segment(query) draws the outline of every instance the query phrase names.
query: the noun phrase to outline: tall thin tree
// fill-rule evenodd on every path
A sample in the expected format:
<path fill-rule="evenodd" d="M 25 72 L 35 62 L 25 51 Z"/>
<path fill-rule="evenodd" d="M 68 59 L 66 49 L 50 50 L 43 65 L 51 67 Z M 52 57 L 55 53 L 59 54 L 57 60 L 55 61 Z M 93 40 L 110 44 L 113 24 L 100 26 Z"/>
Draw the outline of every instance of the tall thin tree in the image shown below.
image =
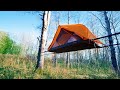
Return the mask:
<path fill-rule="evenodd" d="M 113 39 L 111 35 L 109 38 L 108 36 L 109 44 L 111 45 L 110 48 L 111 56 L 112 64 L 116 73 L 120 75 L 120 73 L 117 63 L 115 51 L 115 47 L 113 45 Z M 103 13 L 106 25 L 106 30 L 109 36 L 110 35 L 112 34 L 110 26 L 110 22 L 108 17 L 107 14 L 109 12 L 105 11 Z"/>
<path fill-rule="evenodd" d="M 112 65 L 116 73 L 120 76 L 120 70 L 119 70 L 116 58 L 115 47 L 113 45 L 113 39 L 111 35 L 110 37 L 108 37 L 108 40 L 110 45 L 110 49 L 111 57 Z M 105 23 L 105 26 L 103 23 L 101 19 L 94 14 L 92 12 L 91 14 L 95 16 L 100 22 L 100 23 L 105 30 L 107 31 L 108 35 L 110 35 L 112 34 L 111 29 L 112 25 L 111 27 L 109 16 L 108 18 L 108 12 L 106 11 L 101 11 L 103 12 L 100 11 L 103 15 Z"/>
<path fill-rule="evenodd" d="M 112 28 L 114 30 L 114 33 L 116 33 L 116 27 L 118 27 L 118 25 L 120 23 L 120 20 L 119 19 L 115 20 L 116 18 L 114 20 L 113 11 L 111 11 L 111 17 L 110 18 L 111 20 L 110 21 Z M 119 59 L 120 59 L 120 55 L 119 54 L 120 54 L 120 46 L 119 45 L 117 45 L 117 49 L 118 49 L 118 65 L 120 69 L 120 65 L 119 64 L 120 64 L 120 60 Z M 115 35 L 116 41 L 117 41 L 117 44 L 119 44 L 119 41 L 117 35 Z M 119 20 L 119 21 L 118 20 Z M 117 22 L 118 21 L 118 22 Z M 116 24 L 115 23 L 116 23 Z"/>
<path fill-rule="evenodd" d="M 60 12 L 57 11 L 56 20 L 56 30 L 58 28 L 60 20 Z M 54 64 L 56 67 L 57 65 L 57 54 L 55 52 L 54 55 L 53 54 L 54 57 L 54 61 L 55 59 Z"/>
<path fill-rule="evenodd" d="M 36 68 L 36 70 L 39 66 L 42 70 L 44 66 L 44 58 L 45 48 L 45 44 L 47 36 L 48 27 L 51 13 L 50 11 L 43 11 L 42 20 L 42 27 L 41 36 L 42 37 L 38 38 L 39 42 L 39 46 L 37 60 L 38 58 Z"/>
<path fill-rule="evenodd" d="M 69 69 L 70 59 L 70 52 L 67 52 L 66 65 Z M 69 10 L 68 12 L 68 25 L 69 23 L 70 15 L 69 14 Z"/>

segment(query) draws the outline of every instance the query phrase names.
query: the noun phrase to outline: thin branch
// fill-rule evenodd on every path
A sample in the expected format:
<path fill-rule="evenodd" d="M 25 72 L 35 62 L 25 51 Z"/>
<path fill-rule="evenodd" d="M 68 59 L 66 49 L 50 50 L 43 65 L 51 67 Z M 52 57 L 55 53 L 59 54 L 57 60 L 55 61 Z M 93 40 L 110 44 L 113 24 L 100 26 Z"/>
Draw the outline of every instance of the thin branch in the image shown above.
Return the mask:
<path fill-rule="evenodd" d="M 114 23 L 113 16 L 112 12 L 111 14 L 111 19 L 110 24 L 111 22 L 112 26 L 113 24 L 115 29 L 120 22 L 119 20 L 115 25 L 112 23 Z"/>
<path fill-rule="evenodd" d="M 39 13 L 39 17 L 40 15 L 42 18 L 43 14 L 44 13 Z"/>
<path fill-rule="evenodd" d="M 116 25 L 114 26 L 116 29 L 117 26 L 120 22 L 119 20 Z"/>
<path fill-rule="evenodd" d="M 100 18 L 99 18 L 94 14 L 92 12 L 88 12 L 90 13 L 98 19 L 103 27 L 106 29 L 106 28 L 103 24 Z"/>
<path fill-rule="evenodd" d="M 112 15 L 112 10 L 109 17 L 109 22 L 111 18 L 113 14 Z"/>
<path fill-rule="evenodd" d="M 40 37 L 41 36 L 37 37 L 37 38 L 40 43 Z"/>
<path fill-rule="evenodd" d="M 37 36 L 38 41 L 40 41 L 38 37 Z"/>

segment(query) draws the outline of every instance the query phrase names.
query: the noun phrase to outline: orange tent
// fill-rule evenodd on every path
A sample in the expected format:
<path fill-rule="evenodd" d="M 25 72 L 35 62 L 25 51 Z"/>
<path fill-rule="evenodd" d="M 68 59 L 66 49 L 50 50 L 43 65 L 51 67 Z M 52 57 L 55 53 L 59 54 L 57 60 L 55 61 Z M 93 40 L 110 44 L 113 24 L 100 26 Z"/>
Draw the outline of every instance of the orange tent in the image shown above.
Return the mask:
<path fill-rule="evenodd" d="M 52 42 L 48 48 L 48 51 L 53 52 L 59 53 L 64 52 L 74 51 L 79 50 L 87 49 L 96 48 L 94 47 L 98 48 L 100 47 L 99 44 L 104 44 L 101 41 L 97 40 L 91 40 L 97 38 L 87 27 L 82 24 L 72 24 L 70 25 L 59 25 L 55 35 Z"/>

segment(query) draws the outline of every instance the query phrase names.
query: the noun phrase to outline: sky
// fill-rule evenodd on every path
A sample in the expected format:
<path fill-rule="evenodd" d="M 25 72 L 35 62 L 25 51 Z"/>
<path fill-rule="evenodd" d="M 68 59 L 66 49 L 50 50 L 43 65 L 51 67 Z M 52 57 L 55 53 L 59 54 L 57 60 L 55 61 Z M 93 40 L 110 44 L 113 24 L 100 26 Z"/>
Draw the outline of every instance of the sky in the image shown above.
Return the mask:
<path fill-rule="evenodd" d="M 24 39 L 33 41 L 35 44 L 37 40 L 36 39 L 40 34 L 40 30 L 36 28 L 41 24 L 40 16 L 37 13 L 33 14 L 31 13 L 33 12 L 23 11 L 0 11 L 0 31 L 4 31 L 8 33 L 9 33 L 10 37 L 17 42 L 19 42 L 23 40 Z M 69 23 L 72 24 L 79 23 L 77 22 L 87 25 L 87 23 L 88 19 L 91 19 L 88 17 L 88 13 L 84 11 L 79 12 L 75 11 L 70 11 L 70 21 Z M 50 24 L 51 24 L 48 31 L 48 38 L 51 40 L 48 40 L 48 45 L 49 45 L 56 31 L 58 26 L 56 26 L 56 19 L 55 19 L 58 15 L 59 14 L 55 11 L 52 11 L 51 16 Z M 67 21 L 68 16 L 67 18 L 68 11 L 64 11 L 60 12 L 60 19 L 59 24 L 68 24 L 68 20 Z"/>
<path fill-rule="evenodd" d="M 34 28 L 37 24 L 38 25 L 39 22 L 38 17 L 35 17 L 37 16 L 26 12 L 18 11 L 0 11 L 0 29 L 4 29 L 2 30 L 9 32 L 14 32 L 18 31 L 23 32 L 28 32 L 30 30 L 34 30 Z"/>
<path fill-rule="evenodd" d="M 40 25 L 41 25 L 41 21 L 40 16 L 36 13 L 32 14 L 33 10 L 32 12 L 24 11 L 0 11 L 0 31 L 3 31 L 9 33 L 10 37 L 14 40 L 19 43 L 27 44 L 30 45 L 34 43 L 35 44 L 37 44 L 37 38 L 40 34 L 40 29 L 36 28 Z M 98 27 L 101 27 L 97 22 L 96 18 L 92 16 L 91 18 L 90 14 L 86 11 L 82 11 L 80 12 L 74 11 L 70 11 L 70 21 L 69 23 L 71 24 L 80 23 L 85 25 L 90 29 L 93 31 L 93 30 L 94 29 L 90 27 L 91 23 L 91 22 L 88 21 L 93 21 L 93 25 L 94 23 L 96 27 L 93 28 L 99 29 L 100 32 L 96 33 L 99 34 L 100 34 L 102 29 Z M 48 31 L 48 36 L 47 47 L 49 46 L 52 40 L 57 29 L 58 25 L 56 25 L 56 20 L 58 19 L 54 19 L 60 15 L 60 19 L 59 23 L 60 25 L 63 24 L 68 24 L 68 16 L 67 18 L 68 11 L 61 11 L 59 15 L 58 12 L 54 11 L 53 12 L 52 10 L 50 23 Z M 96 30 L 95 30 L 94 31 L 98 31 Z M 96 28 L 97 27 L 99 28 Z"/>
<path fill-rule="evenodd" d="M 16 42 L 20 42 L 22 40 L 22 36 L 23 37 L 27 39 L 28 37 L 28 40 L 33 39 L 35 42 L 34 38 L 35 40 L 38 35 L 37 25 L 38 26 L 40 25 L 40 21 L 38 15 L 36 15 L 38 14 L 34 15 L 31 13 L 23 11 L 0 11 L 0 31 L 3 31 L 8 33 L 12 39 L 16 41 Z"/>

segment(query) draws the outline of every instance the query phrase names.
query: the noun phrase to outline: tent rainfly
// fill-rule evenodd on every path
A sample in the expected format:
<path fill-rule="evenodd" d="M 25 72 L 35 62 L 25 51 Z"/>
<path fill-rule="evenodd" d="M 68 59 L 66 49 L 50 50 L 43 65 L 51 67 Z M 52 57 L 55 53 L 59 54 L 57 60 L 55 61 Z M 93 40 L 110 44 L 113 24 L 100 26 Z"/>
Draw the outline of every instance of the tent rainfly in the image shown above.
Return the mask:
<path fill-rule="evenodd" d="M 100 48 L 103 43 L 101 41 L 97 40 L 91 40 L 97 38 L 85 25 L 81 24 L 72 24 L 70 25 L 59 25 L 54 37 L 52 42 L 48 48 L 48 51 L 51 52 L 59 53 L 73 51 L 80 50 L 89 49 L 96 48 Z"/>

